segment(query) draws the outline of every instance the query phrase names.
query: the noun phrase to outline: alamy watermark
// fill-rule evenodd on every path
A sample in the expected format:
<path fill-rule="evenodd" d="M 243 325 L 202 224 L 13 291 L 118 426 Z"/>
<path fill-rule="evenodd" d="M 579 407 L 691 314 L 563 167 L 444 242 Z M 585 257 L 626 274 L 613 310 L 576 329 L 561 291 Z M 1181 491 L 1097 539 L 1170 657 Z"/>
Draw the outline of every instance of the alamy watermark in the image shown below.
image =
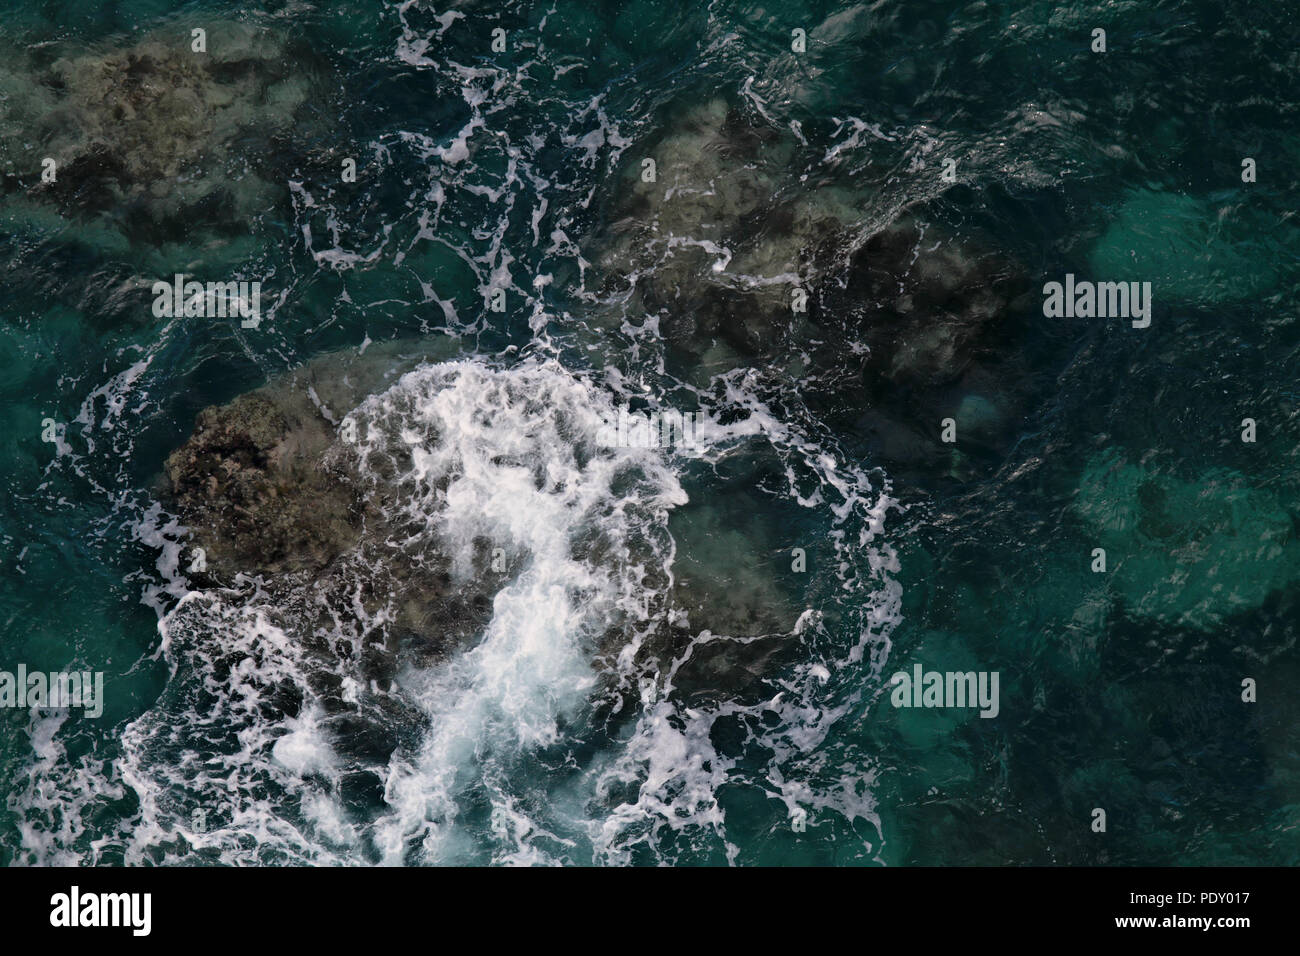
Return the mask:
<path fill-rule="evenodd" d="M 1147 328 L 1151 322 L 1152 282 L 1106 282 L 1076 281 L 1072 273 L 1066 275 L 1064 284 L 1050 280 L 1043 287 L 1043 315 L 1049 318 L 1130 318 L 1134 328 Z"/>
<path fill-rule="evenodd" d="M 154 317 L 242 317 L 241 327 L 255 329 L 261 321 L 260 309 L 261 281 L 200 282 L 196 281 L 186 282 L 183 274 L 175 274 L 172 281 L 159 280 L 152 285 L 154 297 L 153 310 Z"/>
<path fill-rule="evenodd" d="M 83 708 L 87 717 L 98 718 L 103 712 L 103 672 L 28 672 L 26 664 L 18 664 L 16 672 L 0 671 L 0 707 L 56 709 Z"/>
<path fill-rule="evenodd" d="M 697 452 L 702 446 L 699 437 L 699 413 L 670 410 L 642 413 L 631 412 L 625 407 L 621 407 L 616 414 L 604 414 L 604 424 L 598 432 L 597 443 L 604 447 L 635 448 L 668 448 L 675 447 Z"/>
<path fill-rule="evenodd" d="M 891 700 L 895 707 L 937 708 L 942 707 L 980 707 L 980 718 L 994 718 L 1000 712 L 999 689 L 999 672 L 952 672 L 924 671 L 921 663 L 916 663 L 910 676 L 907 672 L 897 672 L 891 678 L 892 685 Z"/>
<path fill-rule="evenodd" d="M 50 897 L 51 910 L 49 920 L 51 926 L 58 928 L 101 927 L 128 927 L 136 937 L 149 936 L 151 931 L 151 892 L 118 893 L 102 892 L 81 892 L 79 885 L 72 885 L 68 893 L 56 893 Z"/>

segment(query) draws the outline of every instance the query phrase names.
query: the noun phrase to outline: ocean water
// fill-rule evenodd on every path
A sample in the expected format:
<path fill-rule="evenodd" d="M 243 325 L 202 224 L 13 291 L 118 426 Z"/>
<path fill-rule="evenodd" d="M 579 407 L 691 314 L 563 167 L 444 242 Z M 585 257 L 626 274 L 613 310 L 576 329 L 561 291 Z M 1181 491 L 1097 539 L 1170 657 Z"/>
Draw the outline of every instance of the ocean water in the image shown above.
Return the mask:
<path fill-rule="evenodd" d="M 1292 864 L 1300 863 L 1300 428 L 1297 198 L 1300 18 L 1287 4 L 1190 2 L 570 3 L 88 3 L 4 4 L 0 25 L 0 389 L 0 671 L 102 672 L 103 711 L 0 706 L 0 861 L 9 864 L 633 865 Z M 998 709 L 896 706 L 893 674 L 926 671 L 997 673 Z M 158 314 L 154 284 L 179 274 L 199 282 L 260 282 L 259 316 Z M 1078 281 L 1150 283 L 1149 316 L 1046 316 L 1043 287 Z M 652 413 L 687 426 L 645 448 Z"/>

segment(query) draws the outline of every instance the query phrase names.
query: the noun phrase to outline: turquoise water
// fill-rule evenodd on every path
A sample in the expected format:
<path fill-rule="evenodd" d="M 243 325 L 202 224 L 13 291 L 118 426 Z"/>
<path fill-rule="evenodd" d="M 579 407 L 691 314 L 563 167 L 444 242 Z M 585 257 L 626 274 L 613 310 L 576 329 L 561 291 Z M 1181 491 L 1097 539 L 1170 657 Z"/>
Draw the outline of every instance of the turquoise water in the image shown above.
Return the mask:
<path fill-rule="evenodd" d="M 103 671 L 103 714 L 0 708 L 0 859 L 6 863 L 1223 864 L 1300 862 L 1297 799 L 1298 368 L 1295 75 L 1300 20 L 1279 4 L 744 3 L 191 5 L 132 3 L 5 6 L 0 35 L 3 471 L 0 669 Z M 269 531 L 190 573 L 202 528 L 169 486 L 168 458 L 191 439 L 200 412 L 265 386 L 325 480 L 286 502 L 288 557 Z M 154 315 L 151 284 L 180 272 L 203 281 L 262 281 L 262 322 Z M 924 668 L 1000 673 L 1000 713 L 892 707 L 889 676 Z M 1116 318 L 1044 318 L 1040 289 L 1065 277 L 1152 283 L 1151 327 Z M 596 437 L 607 416 L 626 406 L 700 414 L 702 450 L 605 448 Z M 347 544 L 304 571 L 292 527 L 337 515 Z"/>

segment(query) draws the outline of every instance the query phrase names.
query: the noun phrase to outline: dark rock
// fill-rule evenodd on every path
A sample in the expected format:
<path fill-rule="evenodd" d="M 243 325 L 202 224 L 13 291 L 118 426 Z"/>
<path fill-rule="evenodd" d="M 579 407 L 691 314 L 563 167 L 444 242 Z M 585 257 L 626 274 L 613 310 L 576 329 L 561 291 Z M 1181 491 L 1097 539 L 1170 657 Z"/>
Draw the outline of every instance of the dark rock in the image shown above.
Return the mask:
<path fill-rule="evenodd" d="M 255 393 L 239 397 L 229 405 L 203 410 L 192 438 L 168 458 L 166 468 L 181 515 L 193 528 L 212 570 L 230 577 L 237 572 L 279 574 L 303 570 L 318 572 L 358 540 L 363 504 L 350 480 L 321 460 L 319 443 L 294 430 L 281 410 L 266 397 Z"/>

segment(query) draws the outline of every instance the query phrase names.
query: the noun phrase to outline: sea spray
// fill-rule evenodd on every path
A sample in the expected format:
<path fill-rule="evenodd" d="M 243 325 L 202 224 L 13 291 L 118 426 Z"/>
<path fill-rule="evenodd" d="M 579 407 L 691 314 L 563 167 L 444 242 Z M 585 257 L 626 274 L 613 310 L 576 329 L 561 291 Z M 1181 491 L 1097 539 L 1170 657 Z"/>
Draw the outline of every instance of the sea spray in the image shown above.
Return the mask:
<path fill-rule="evenodd" d="M 451 550 L 459 574 L 469 573 L 477 540 L 504 548 L 521 570 L 493 598 L 492 618 L 480 643 L 442 668 L 404 674 L 402 681 L 429 719 L 430 734 L 415 751 L 396 756 L 387 777 L 385 799 L 394 809 L 376 827 L 375 841 L 389 862 L 403 861 L 407 845 L 418 839 L 421 860 L 444 860 L 445 835 L 460 811 L 457 798 L 467 784 L 505 777 L 525 752 L 555 745 L 565 736 L 561 725 L 577 718 L 598 682 L 592 660 L 609 628 L 620 627 L 634 640 L 646 602 L 668 582 L 665 512 L 687 500 L 670 465 L 650 450 L 608 448 L 597 440 L 611 413 L 610 400 L 552 363 L 525 365 L 507 372 L 464 361 L 410 372 L 395 388 L 366 402 L 358 411 L 362 469 L 370 475 L 404 467 L 395 480 L 412 541 L 431 536 Z M 508 808 L 499 795 L 489 797 L 500 813 Z"/>

